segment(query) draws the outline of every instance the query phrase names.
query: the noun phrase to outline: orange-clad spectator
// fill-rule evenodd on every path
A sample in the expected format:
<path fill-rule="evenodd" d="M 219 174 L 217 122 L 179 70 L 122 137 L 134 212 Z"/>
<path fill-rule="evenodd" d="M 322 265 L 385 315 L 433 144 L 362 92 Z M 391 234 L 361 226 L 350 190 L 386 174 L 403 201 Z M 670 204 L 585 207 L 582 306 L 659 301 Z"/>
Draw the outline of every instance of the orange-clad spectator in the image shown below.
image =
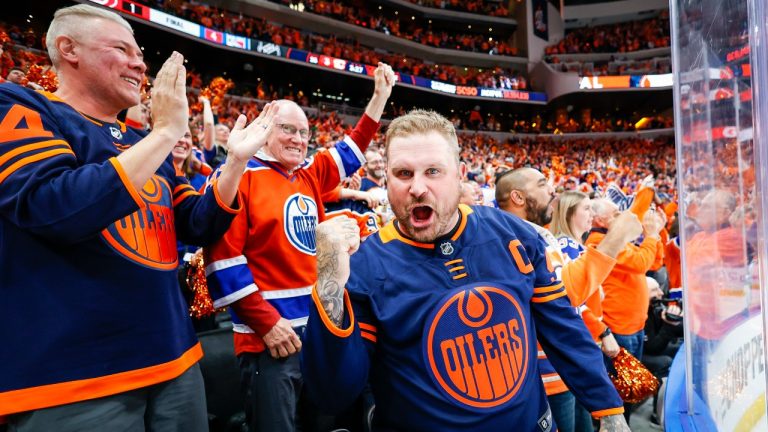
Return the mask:
<path fill-rule="evenodd" d="M 643 242 L 638 246 L 632 243 L 627 244 L 617 257 L 617 264 L 603 283 L 604 297 L 602 304 L 603 310 L 603 321 L 618 343 L 637 359 L 641 358 L 643 350 L 644 330 L 649 302 L 649 297 L 645 275 L 656 260 L 660 241 L 659 233 L 663 226 L 662 220 L 654 212 L 648 211 L 643 220 Z M 586 246 L 591 247 L 599 244 L 614 221 L 620 214 L 618 206 L 608 199 L 601 198 L 593 201 L 594 218 L 593 227 L 586 241 Z M 625 417 L 629 418 L 632 406 L 625 406 Z M 612 368 L 611 362 L 606 362 L 608 367 Z"/>
<path fill-rule="evenodd" d="M 643 242 L 638 246 L 629 243 L 617 258 L 618 262 L 614 270 L 604 283 L 605 297 L 603 302 L 604 322 L 610 327 L 614 334 L 629 336 L 641 331 L 645 323 L 648 299 L 645 274 L 656 260 L 662 222 L 654 212 L 648 212 L 643 219 Z M 595 246 L 602 240 L 613 221 L 620 213 L 616 204 L 606 199 L 597 199 L 592 202 L 595 214 L 592 229 L 586 241 L 586 246 Z"/>
<path fill-rule="evenodd" d="M 620 346 L 637 358 L 642 358 L 645 322 L 648 314 L 649 297 L 645 274 L 656 261 L 659 248 L 659 233 L 664 225 L 662 221 L 654 211 L 648 211 L 643 219 L 643 242 L 638 246 L 632 243 L 627 244 L 616 258 L 617 262 L 613 269 L 603 283 L 604 298 L 602 303 L 603 309 L 603 321 Z M 592 202 L 594 213 L 593 227 L 586 241 L 586 246 L 591 247 L 600 244 L 609 228 L 620 214 L 618 206 L 608 199 L 600 198 Z M 631 411 L 631 405 L 626 405 L 624 414 L 628 421 Z M 611 363 L 606 361 L 606 366 L 612 367 Z"/>

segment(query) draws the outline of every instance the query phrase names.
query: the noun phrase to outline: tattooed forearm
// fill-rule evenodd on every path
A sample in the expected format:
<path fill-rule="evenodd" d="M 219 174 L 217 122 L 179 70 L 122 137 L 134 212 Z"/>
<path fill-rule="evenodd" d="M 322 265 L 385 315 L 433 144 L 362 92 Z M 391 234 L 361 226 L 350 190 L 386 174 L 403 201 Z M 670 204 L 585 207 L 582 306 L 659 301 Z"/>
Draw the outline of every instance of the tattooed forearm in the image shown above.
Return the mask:
<path fill-rule="evenodd" d="M 331 321 L 337 326 L 341 326 L 344 317 L 343 298 L 343 289 L 339 283 L 333 280 L 328 280 L 323 282 L 322 288 L 318 284 L 318 291 L 323 307 Z"/>
<path fill-rule="evenodd" d="M 333 244 L 325 244 L 321 247 L 318 243 L 317 253 L 318 281 L 325 279 L 336 279 L 339 269 L 339 260 L 340 246 Z"/>
<path fill-rule="evenodd" d="M 602 417 L 600 423 L 600 432 L 632 432 L 626 422 L 625 418 L 620 414 L 616 414 L 618 415 L 613 415 Z"/>
<path fill-rule="evenodd" d="M 322 248 L 318 248 L 317 260 L 318 264 L 318 277 L 317 290 L 319 298 L 327 315 L 335 325 L 340 326 L 342 323 L 344 315 L 343 302 L 343 286 L 336 280 L 339 276 L 339 261 L 340 247 L 337 245 L 327 245 L 328 247 Z"/>

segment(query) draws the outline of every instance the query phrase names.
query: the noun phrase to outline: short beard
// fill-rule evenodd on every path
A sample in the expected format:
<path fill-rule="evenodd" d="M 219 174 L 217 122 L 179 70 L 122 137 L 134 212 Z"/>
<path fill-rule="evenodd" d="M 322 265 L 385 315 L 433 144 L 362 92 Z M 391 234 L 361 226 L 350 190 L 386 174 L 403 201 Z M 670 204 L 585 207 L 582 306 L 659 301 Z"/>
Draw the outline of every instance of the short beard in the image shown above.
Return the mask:
<path fill-rule="evenodd" d="M 369 176 L 374 179 L 378 181 L 381 181 L 386 175 L 386 171 L 382 170 L 372 170 L 369 172 Z M 377 175 L 377 171 L 381 171 L 381 175 Z"/>
<path fill-rule="evenodd" d="M 544 206 L 540 208 L 537 207 L 537 202 L 530 198 L 526 197 L 525 201 L 525 205 L 526 219 L 531 222 L 543 227 L 550 223 L 552 218 L 552 214 L 548 214 L 549 205 L 551 201 Z"/>
<path fill-rule="evenodd" d="M 404 208 L 400 209 L 392 208 L 395 217 L 403 234 L 415 241 L 423 243 L 429 243 L 453 230 L 452 219 L 453 215 L 457 213 L 460 199 L 460 184 L 457 184 L 457 190 L 455 195 L 448 200 L 446 206 L 431 205 L 433 211 L 435 216 L 435 225 L 429 228 L 417 231 L 411 226 L 410 217 L 410 213 Z M 428 204 L 427 200 L 417 200 L 407 204 L 407 206 L 422 204 Z M 442 216 L 443 220 L 440 220 Z"/>

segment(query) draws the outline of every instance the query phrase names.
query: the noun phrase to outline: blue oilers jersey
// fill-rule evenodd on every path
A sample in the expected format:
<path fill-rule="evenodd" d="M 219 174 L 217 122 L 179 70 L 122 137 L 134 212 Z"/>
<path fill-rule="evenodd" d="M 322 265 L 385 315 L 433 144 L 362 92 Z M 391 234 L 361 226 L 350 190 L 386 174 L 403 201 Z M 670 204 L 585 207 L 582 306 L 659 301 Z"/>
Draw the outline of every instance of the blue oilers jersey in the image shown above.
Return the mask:
<path fill-rule="evenodd" d="M 584 246 L 572 239 L 566 236 L 563 236 L 557 239 L 560 249 L 561 253 L 567 257 L 567 261 L 575 260 L 585 251 Z"/>
<path fill-rule="evenodd" d="M 177 240 L 195 244 L 208 244 L 224 232 L 236 212 L 220 204 L 215 192 L 201 196 L 175 171 L 170 157 L 139 191 L 131 183 L 116 156 L 143 138 L 141 134 L 121 123 L 108 124 L 86 116 L 49 93 L 35 92 L 17 85 L 0 85 L 0 288 L 0 365 L 0 416 L 114 394 L 166 381 L 180 375 L 202 356 L 177 281 Z"/>
<path fill-rule="evenodd" d="M 339 328 L 327 318 L 315 290 L 302 353 L 302 368 L 309 393 L 320 406 L 337 411 L 352 401 L 369 379 L 377 402 L 373 423 L 382 429 L 451 431 L 484 430 L 555 431 L 537 363 L 537 337 L 554 365 L 584 406 L 598 416 L 622 413 L 622 403 L 603 369 L 591 365 L 602 365 L 602 356 L 581 323 L 547 257 L 543 241 L 525 221 L 493 208 L 459 206 L 463 218 L 454 234 L 430 244 L 419 243 L 403 237 L 392 222 L 364 242 L 351 260 L 352 272 L 345 291 L 345 319 Z"/>

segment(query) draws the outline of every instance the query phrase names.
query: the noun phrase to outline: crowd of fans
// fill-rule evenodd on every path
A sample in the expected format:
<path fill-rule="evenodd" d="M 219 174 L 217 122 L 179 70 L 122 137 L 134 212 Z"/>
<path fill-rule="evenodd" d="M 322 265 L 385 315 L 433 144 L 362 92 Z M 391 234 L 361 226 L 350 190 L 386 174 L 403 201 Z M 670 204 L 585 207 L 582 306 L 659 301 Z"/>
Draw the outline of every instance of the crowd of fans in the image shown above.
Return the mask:
<path fill-rule="evenodd" d="M 33 65 L 51 65 L 46 52 L 39 50 L 44 48 L 39 37 L 32 28 L 24 29 L 17 25 L 9 25 L 4 23 L 0 23 L 0 33 L 7 40 L 0 40 L 0 77 L 5 78 L 12 69 L 16 68 L 26 72 Z"/>
<path fill-rule="evenodd" d="M 326 16 L 355 25 L 434 47 L 492 54 L 513 56 L 517 55 L 517 49 L 511 45 L 509 41 L 493 36 L 492 32 L 487 33 L 459 33 L 451 31 L 433 29 L 431 20 L 425 23 L 420 17 L 418 21 L 414 15 L 409 18 L 397 11 L 392 15 L 383 13 L 381 6 L 373 10 L 368 9 L 370 3 L 357 0 L 336 0 L 331 2 L 322 0 L 306 0 L 301 2 L 304 10 L 320 15 Z M 271 0 L 285 5 L 295 7 L 297 2 L 293 0 Z"/>
<path fill-rule="evenodd" d="M 608 113 L 600 115 L 558 116 L 551 118 L 543 118 L 539 115 L 534 113 L 506 115 L 490 113 L 482 114 L 477 105 L 473 110 L 462 113 L 455 113 L 450 117 L 457 129 L 462 129 L 497 132 L 529 133 L 551 133 L 555 134 L 566 133 L 609 132 L 624 132 L 637 130 L 636 123 L 638 119 L 633 119 L 626 115 L 614 113 Z M 673 126 L 673 118 L 659 115 L 651 118 L 645 129 L 665 129 Z M 407 110 L 399 110 L 404 113 Z"/>
<path fill-rule="evenodd" d="M 458 130 L 470 130 L 484 132 L 506 132 L 528 134 L 544 133 L 553 134 L 622 132 L 637 131 L 636 119 L 632 119 L 629 114 L 609 113 L 597 115 L 557 116 L 553 118 L 543 118 L 537 113 L 483 113 L 478 106 L 471 110 L 450 112 L 447 116 Z M 301 106 L 319 108 L 322 112 L 325 104 L 300 90 L 292 90 L 292 87 L 276 89 L 262 80 L 254 92 L 233 90 L 242 96 L 234 97 L 227 97 L 219 114 L 225 123 L 233 124 L 239 112 L 257 113 L 259 104 L 266 100 L 284 99 L 293 100 Z M 642 129 L 667 129 L 673 127 L 673 117 L 655 115 L 649 119 Z M 405 114 L 414 107 L 393 103 L 385 109 L 385 117 L 392 118 Z M 190 88 L 201 89 L 205 81 L 197 74 L 190 74 Z M 190 92 L 190 101 L 192 106 L 196 95 Z"/>
<path fill-rule="evenodd" d="M 671 136 L 652 139 L 636 138 L 578 138 L 554 140 L 546 137 L 526 138 L 515 138 L 502 143 L 487 134 L 460 134 L 461 158 L 467 165 L 470 176 L 475 177 L 482 175 L 484 180 L 492 185 L 495 175 L 512 167 L 527 166 L 537 169 L 550 178 L 556 188 L 589 192 L 605 192 L 607 186 L 612 183 L 627 192 L 635 191 L 643 180 L 650 175 L 654 176 L 654 186 L 665 193 L 667 199 L 675 195 L 675 160 L 674 141 Z"/>
<path fill-rule="evenodd" d="M 672 197 L 675 193 L 675 162 L 674 141 L 670 135 L 653 139 L 635 138 L 560 138 L 556 140 L 544 137 L 534 138 L 513 138 L 501 141 L 486 133 L 465 131 L 459 134 L 462 160 L 467 164 L 471 178 L 482 174 L 492 186 L 495 173 L 517 166 L 531 166 L 551 176 L 556 187 L 589 191 L 604 191 L 607 185 L 613 183 L 626 191 L 634 191 L 640 182 L 649 175 L 654 175 L 656 180 L 655 186 Z M 334 111 L 317 110 L 317 114 L 308 116 L 314 149 L 330 146 L 351 132 L 353 125 L 348 123 Z M 226 97 L 222 103 L 214 109 L 218 123 L 230 126 L 241 112 L 251 118 L 257 116 L 266 101 L 242 97 Z M 195 142 L 199 142 L 199 137 L 203 130 L 203 119 L 201 110 L 193 108 L 190 122 Z M 392 118 L 408 111 L 405 107 L 397 107 L 384 115 Z M 449 118 L 459 130 L 464 130 L 464 123 L 455 114 Z M 192 107 L 196 106 L 198 91 L 189 91 L 188 98 Z M 382 146 L 384 129 L 375 137 L 373 145 Z M 517 120 L 519 126 L 527 123 L 522 120 Z M 288 99 L 296 100 L 292 95 L 286 95 Z"/>
<path fill-rule="evenodd" d="M 597 196 L 608 196 L 611 187 L 626 197 L 646 187 L 653 187 L 658 207 L 675 204 L 677 197 L 675 186 L 676 170 L 674 140 L 670 135 L 651 139 L 610 137 L 588 138 L 514 137 L 502 142 L 488 133 L 463 131 L 459 133 L 460 157 L 469 169 L 465 181 L 491 193 L 480 191 L 473 203 L 489 205 L 497 179 L 512 168 L 529 167 L 541 172 L 553 188 L 561 192 L 574 190 Z M 482 114 L 478 108 L 467 113 L 454 113 L 450 119 L 458 129 L 538 133 L 545 132 L 601 132 L 634 129 L 634 125 L 625 119 L 617 119 L 611 116 L 580 121 L 574 118 L 541 121 L 537 116 L 526 120 L 519 117 L 503 120 L 492 113 Z M 263 84 L 251 97 L 224 97 L 214 106 L 217 128 L 231 128 L 237 116 L 244 113 L 250 120 L 258 117 L 265 108 L 265 101 L 280 98 L 293 100 L 304 106 L 311 102 L 308 96 L 300 92 L 284 94 Z M 0 46 L 0 70 L 4 76 L 15 68 L 27 69 L 32 65 L 47 64 L 47 56 L 37 50 L 39 39 L 34 32 L 23 31 L 18 27 L 0 25 L 0 33 L 7 36 Z M 677 347 L 670 351 L 665 350 L 680 331 L 681 310 L 678 306 L 668 307 L 646 302 L 628 302 L 625 307 L 644 310 L 650 307 L 648 317 L 655 321 L 645 325 L 650 341 L 668 325 L 677 331 L 664 333 L 665 341 L 653 345 L 657 349 L 645 354 L 674 355 Z M 309 120 L 311 141 L 315 151 L 332 146 L 340 139 L 352 133 L 352 126 L 336 113 L 319 110 Z M 202 152 L 208 124 L 200 104 L 200 89 L 206 82 L 200 74 L 190 73 L 188 77 L 190 114 L 190 138 L 193 146 Z M 723 207 L 734 215 L 735 199 L 725 190 L 702 191 L 700 199 L 702 206 L 710 200 L 721 200 L 725 206 L 718 204 L 714 208 Z M 717 171 L 733 170 L 739 153 L 734 146 L 725 146 L 718 153 Z M 668 292 L 669 278 L 657 274 L 665 265 L 636 272 L 644 276 L 647 270 L 654 280 L 667 281 L 667 289 L 647 283 L 652 295 L 660 297 Z M 711 235 L 706 231 L 746 222 L 742 220 L 731 219 L 714 220 L 706 227 L 704 218 L 694 219 L 703 229 L 699 234 Z M 373 137 L 372 144 L 382 156 L 384 128 Z M 660 262 L 669 238 L 661 234 L 655 261 Z M 402 115 L 406 108 L 392 105 L 388 116 Z M 655 120 L 662 127 L 671 127 L 671 119 L 661 117 Z M 659 230 L 653 231 L 644 226 L 645 234 L 651 234 L 655 243 Z M 693 237 L 702 244 L 711 246 L 712 239 Z M 708 262 L 703 255 L 697 266 L 704 272 L 703 262 Z M 144 117 L 137 126 L 146 128 L 148 119 Z M 303 137 L 302 130 L 292 130 Z M 597 223 L 590 227 L 605 228 Z M 714 248 L 701 248 L 709 253 Z M 693 151 L 686 157 L 696 157 Z M 716 264 L 723 264 L 722 256 Z M 726 183 L 715 186 L 726 188 Z M 596 211 L 596 217 L 605 215 Z"/>
<path fill-rule="evenodd" d="M 603 181 L 614 181 L 630 187 L 652 166 L 674 166 L 672 144 L 668 139 L 654 142 L 649 146 L 643 146 L 644 140 L 580 140 L 568 141 L 572 154 L 579 154 L 582 160 L 592 160 L 588 155 L 602 148 L 596 165 L 585 168 L 591 173 L 612 173 Z M 458 130 L 529 133 L 615 132 L 634 130 L 634 122 L 614 116 L 591 118 L 588 122 L 576 118 L 544 120 L 533 114 L 529 116 L 515 115 L 504 116 L 497 113 L 482 113 L 477 109 L 461 113 L 454 112 L 449 117 Z M 520 161 L 524 164 L 539 164 L 543 161 L 553 161 L 552 157 L 560 151 L 559 147 L 547 146 L 547 140 L 521 141 L 502 143 L 484 133 L 461 134 L 464 155 L 472 170 L 476 170 L 480 159 L 487 159 L 485 167 L 510 165 L 510 161 Z M 303 106 L 318 105 L 301 91 L 290 92 L 275 90 L 266 83 L 261 83 L 253 93 L 246 92 L 245 97 L 227 96 L 216 110 L 218 122 L 232 126 L 239 113 L 244 113 L 250 118 L 255 118 L 266 100 L 281 98 L 293 100 Z M 2 77 L 6 76 L 11 68 L 16 67 L 25 70 L 33 64 L 49 64 L 46 54 L 36 48 L 42 48 L 42 41 L 31 29 L 25 30 L 18 26 L 1 25 L 0 30 L 10 37 L 3 45 L 5 49 L 0 59 Z M 315 143 L 319 147 L 332 144 L 351 131 L 351 125 L 345 123 L 343 118 L 332 111 L 317 110 L 319 114 L 309 117 Z M 187 75 L 189 87 L 196 90 L 189 92 L 190 105 L 193 109 L 191 120 L 192 130 L 202 131 L 202 111 L 198 109 L 197 96 L 206 81 L 199 73 L 191 72 Z M 636 158 L 617 161 L 606 156 L 620 151 L 624 154 L 648 154 L 644 165 L 638 169 Z M 392 104 L 384 115 L 391 118 L 403 114 L 411 108 Z M 654 119 L 653 128 L 667 128 L 672 126 L 672 118 L 659 117 Z M 564 166 L 571 172 L 574 165 L 573 161 L 554 164 L 557 170 Z M 551 166 L 535 165 L 546 172 Z M 631 161 L 633 165 L 631 169 L 626 168 Z M 613 178 L 618 173 L 622 173 L 620 178 Z M 633 152 L 625 152 L 630 146 Z M 551 153 L 547 154 L 546 147 Z"/>
<path fill-rule="evenodd" d="M 526 77 L 519 72 L 506 68 L 483 68 L 433 64 L 407 55 L 387 52 L 382 50 L 364 46 L 356 38 L 338 36 L 331 34 L 325 35 L 303 31 L 298 28 L 267 21 L 263 19 L 245 16 L 207 5 L 195 4 L 183 1 L 170 1 L 155 0 L 152 5 L 175 15 L 217 30 L 245 36 L 315 53 L 370 65 L 375 65 L 381 61 L 391 65 L 395 71 L 458 85 L 517 90 L 526 90 L 528 86 Z"/>
<path fill-rule="evenodd" d="M 555 69 L 562 72 L 574 72 L 582 76 L 626 75 L 657 74 L 664 74 L 671 73 L 671 57 L 656 57 L 649 59 L 636 60 L 630 59 L 624 59 L 618 56 L 607 61 L 565 61 L 556 56 L 546 56 L 545 61 L 552 64 Z"/>
<path fill-rule="evenodd" d="M 503 1 L 473 0 L 466 1 L 454 0 L 408 0 L 412 3 L 422 6 L 442 9 L 456 11 L 473 13 L 501 17 L 505 17 L 509 16 L 510 12 Z"/>
<path fill-rule="evenodd" d="M 613 114 L 601 116 L 593 116 L 587 120 L 573 116 L 569 118 L 543 119 L 537 114 L 509 114 L 482 112 L 477 108 L 464 112 L 452 112 L 449 117 L 457 129 L 482 131 L 528 133 L 618 132 L 635 130 L 635 119 Z M 291 86 L 287 88 L 277 88 L 265 81 L 260 81 L 256 88 L 250 89 L 243 86 L 237 86 L 230 92 L 245 97 L 228 97 L 219 113 L 224 123 L 232 125 L 239 112 L 244 112 L 250 115 L 258 112 L 257 100 L 287 99 L 296 101 L 300 106 L 321 106 L 320 100 Z M 1 31 L 5 31 L 10 40 L 5 43 L 6 51 L 0 58 L 1 63 L 0 72 L 2 77 L 6 77 L 12 67 L 27 71 L 32 64 L 43 65 L 49 64 L 47 56 L 36 48 L 42 48 L 42 40 L 31 30 L 22 30 L 17 26 L 5 26 Z M 333 119 L 331 123 L 318 128 L 337 132 L 333 134 L 319 133 L 317 137 L 319 143 L 332 142 L 341 135 L 344 129 Z M 191 66 L 188 75 L 188 84 L 190 88 L 200 90 L 214 77 L 204 77 Z M 399 105 L 392 103 L 384 114 L 389 118 L 404 114 L 413 107 Z M 659 116 L 653 118 L 650 128 L 668 128 L 672 126 L 672 118 Z M 191 106 L 195 105 L 195 95 L 190 93 Z M 492 75 L 487 84 L 492 87 L 495 79 Z"/>
<path fill-rule="evenodd" d="M 545 55 L 592 53 L 623 53 L 670 46 L 670 26 L 668 12 L 664 11 L 654 18 L 640 21 L 635 21 L 592 27 L 584 27 L 571 30 L 557 43 L 545 49 Z"/>

